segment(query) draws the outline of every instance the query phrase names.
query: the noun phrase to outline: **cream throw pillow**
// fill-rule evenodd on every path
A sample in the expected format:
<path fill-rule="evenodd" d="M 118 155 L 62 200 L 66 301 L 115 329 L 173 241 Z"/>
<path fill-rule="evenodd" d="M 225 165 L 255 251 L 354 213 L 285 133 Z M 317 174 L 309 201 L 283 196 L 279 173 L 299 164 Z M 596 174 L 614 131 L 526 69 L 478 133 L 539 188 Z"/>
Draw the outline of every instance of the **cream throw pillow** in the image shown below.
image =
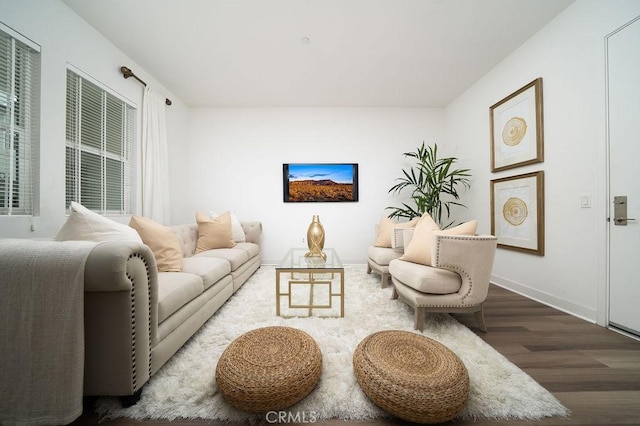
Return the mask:
<path fill-rule="evenodd" d="M 148 218 L 133 215 L 128 225 L 137 231 L 145 245 L 149 247 L 153 253 L 156 260 L 157 266 L 159 272 L 180 272 L 182 269 L 183 254 L 177 237 L 174 231 L 170 228 L 162 225 Z"/>
<path fill-rule="evenodd" d="M 393 229 L 396 223 L 386 216 L 382 216 L 378 225 L 377 234 L 376 240 L 374 244 L 377 247 L 391 247 L 391 240 Z"/>
<path fill-rule="evenodd" d="M 233 212 L 229 212 L 231 217 L 232 237 L 233 242 L 246 242 L 246 236 L 241 223 L 239 219 Z M 221 215 L 215 212 L 210 211 L 210 218 L 216 218 Z"/>
<path fill-rule="evenodd" d="M 440 230 L 434 233 L 434 235 L 475 235 L 477 230 L 477 220 L 471 220 L 473 221 L 466 222 L 453 228 L 446 229 L 444 230 Z"/>
<path fill-rule="evenodd" d="M 215 218 L 213 218 L 197 210 L 196 215 L 196 221 L 198 225 L 198 238 L 196 248 L 196 253 L 211 249 L 224 248 L 233 248 L 236 244 L 232 238 L 231 216 L 229 210 Z"/>
<path fill-rule="evenodd" d="M 119 223 L 112 220 L 90 210 L 80 204 L 75 202 L 71 202 L 70 213 L 66 221 L 56 235 L 55 240 L 60 241 L 78 240 L 99 242 L 124 240 L 142 243 L 142 240 L 136 231 L 125 224 Z"/>
<path fill-rule="evenodd" d="M 433 233 L 439 230 L 438 226 L 432 218 L 429 213 L 424 213 L 418 222 L 412 238 L 407 246 L 403 255 L 400 259 L 403 260 L 421 264 L 430 265 L 431 259 L 431 245 Z"/>
<path fill-rule="evenodd" d="M 386 216 L 382 216 L 380 221 L 378 225 L 378 230 L 376 240 L 373 246 L 380 247 L 391 248 L 394 229 L 399 228 L 408 228 L 416 226 L 420 218 L 415 218 L 407 222 L 396 222 Z"/>
<path fill-rule="evenodd" d="M 455 227 L 444 230 L 439 230 L 438 226 L 429 215 L 425 213 L 428 217 L 423 216 L 417 226 L 412 239 L 409 244 L 405 253 L 401 259 L 430 266 L 432 266 L 432 247 L 434 235 L 475 235 L 477 228 L 477 221 L 473 220 L 462 224 Z M 406 257 L 408 252 L 410 257 Z"/>

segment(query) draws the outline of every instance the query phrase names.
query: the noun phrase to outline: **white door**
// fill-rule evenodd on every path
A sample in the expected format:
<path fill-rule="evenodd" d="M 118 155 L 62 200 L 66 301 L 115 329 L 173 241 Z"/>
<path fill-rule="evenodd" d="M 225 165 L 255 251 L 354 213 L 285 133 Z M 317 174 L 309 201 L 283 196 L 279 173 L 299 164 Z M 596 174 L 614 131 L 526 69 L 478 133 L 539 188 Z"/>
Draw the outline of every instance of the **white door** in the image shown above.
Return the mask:
<path fill-rule="evenodd" d="M 609 325 L 640 336 L 640 166 L 640 93 L 640 16 L 626 26 L 607 37 L 608 102 L 610 219 L 609 224 Z M 623 216 L 625 209 L 628 220 L 624 220 Z"/>

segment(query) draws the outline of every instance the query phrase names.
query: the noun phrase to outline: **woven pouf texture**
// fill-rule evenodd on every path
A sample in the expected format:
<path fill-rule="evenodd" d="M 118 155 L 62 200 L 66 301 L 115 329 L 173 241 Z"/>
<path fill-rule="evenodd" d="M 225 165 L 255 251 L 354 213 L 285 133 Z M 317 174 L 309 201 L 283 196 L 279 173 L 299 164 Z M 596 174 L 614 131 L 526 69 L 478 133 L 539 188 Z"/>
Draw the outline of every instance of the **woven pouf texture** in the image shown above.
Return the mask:
<path fill-rule="evenodd" d="M 402 419 L 418 423 L 440 423 L 453 419 L 465 406 L 469 392 L 469 377 L 465 365 L 450 349 L 435 340 L 411 332 L 390 330 L 377 332 L 368 336 L 359 343 L 354 352 L 353 359 L 354 370 L 357 381 L 364 392 L 375 404 L 385 411 Z"/>
<path fill-rule="evenodd" d="M 258 413 L 281 410 L 290 406 L 301 400 L 311 392 L 319 381 L 322 369 L 322 355 L 319 347 L 313 338 L 303 331 L 289 327 L 271 326 L 250 331 L 235 339 L 225 350 L 219 359 L 215 373 L 217 387 L 226 401 L 235 407 L 246 411 Z"/>

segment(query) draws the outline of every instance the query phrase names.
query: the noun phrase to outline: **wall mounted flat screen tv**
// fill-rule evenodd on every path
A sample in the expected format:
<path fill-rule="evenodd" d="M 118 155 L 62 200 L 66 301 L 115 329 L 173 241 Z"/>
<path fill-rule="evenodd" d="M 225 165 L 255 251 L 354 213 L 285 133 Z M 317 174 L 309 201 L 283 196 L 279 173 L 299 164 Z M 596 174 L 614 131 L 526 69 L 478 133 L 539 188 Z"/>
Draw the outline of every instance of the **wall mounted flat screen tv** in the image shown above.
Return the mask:
<path fill-rule="evenodd" d="M 358 202 L 358 164 L 354 163 L 288 163 L 283 165 L 283 188 L 284 202 Z"/>

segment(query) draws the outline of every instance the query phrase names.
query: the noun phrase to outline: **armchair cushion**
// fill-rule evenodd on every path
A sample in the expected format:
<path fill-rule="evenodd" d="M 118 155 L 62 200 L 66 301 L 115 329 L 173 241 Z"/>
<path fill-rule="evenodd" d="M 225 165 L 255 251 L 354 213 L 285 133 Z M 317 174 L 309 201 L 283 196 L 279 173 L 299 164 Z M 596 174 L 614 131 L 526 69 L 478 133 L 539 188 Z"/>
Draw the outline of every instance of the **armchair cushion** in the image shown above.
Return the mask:
<path fill-rule="evenodd" d="M 455 293 L 460 289 L 462 283 L 460 275 L 454 272 L 448 270 L 430 267 L 426 268 L 423 265 L 398 259 L 393 261 L 389 265 L 389 272 L 395 279 L 412 288 L 422 293 L 441 295 Z"/>
<path fill-rule="evenodd" d="M 402 251 L 393 250 L 384 247 L 380 247 L 370 246 L 367 253 L 369 259 L 373 260 L 376 264 L 385 266 L 388 265 L 391 260 L 399 258 L 402 254 Z"/>

